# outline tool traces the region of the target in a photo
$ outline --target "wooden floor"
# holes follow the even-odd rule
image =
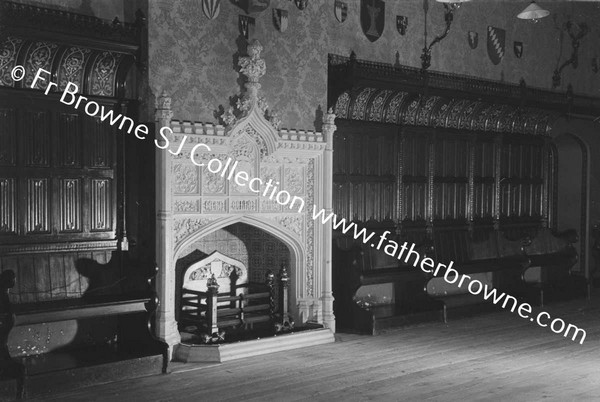
[[[581,345],[508,312],[500,312],[452,321],[448,324],[434,323],[404,328],[375,337],[340,334],[335,344],[206,366],[176,365],[172,374],[112,383],[45,398],[46,401],[289,401],[301,400],[322,401],[478,401],[587,401],[600,401],[600,298],[591,302],[579,301],[546,306],[546,311],[586,330],[587,340]]]

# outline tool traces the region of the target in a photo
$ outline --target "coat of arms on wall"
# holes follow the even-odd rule
[[[499,64],[504,55],[505,51],[505,30],[496,27],[488,26],[487,33],[487,47],[488,55],[493,64]]]
[[[523,43],[521,42],[515,41],[513,45],[513,47],[514,53],[517,58],[521,58],[523,53]]]
[[[239,30],[241,35],[248,39],[250,35],[250,30],[254,28],[255,24],[255,19],[251,17],[243,15],[239,15]]]
[[[361,0],[361,12],[360,16],[362,29],[369,41],[373,42],[380,38],[383,32],[385,23],[385,3],[381,0]]]
[[[405,35],[408,23],[408,17],[404,16],[397,16],[396,19],[396,23],[397,29],[400,35]]]
[[[207,18],[212,20],[216,18],[219,14],[220,10],[221,0],[202,0],[202,8],[204,13]]]
[[[467,35],[468,43],[471,49],[473,49],[477,48],[478,44],[478,33],[473,31],[468,31]]]
[[[336,0],[334,4],[334,13],[337,20],[341,23],[342,23],[346,20],[348,7],[347,3],[346,3],[342,1]]]
[[[281,32],[285,32],[287,30],[288,26],[288,11],[280,9],[275,9],[274,7],[273,12],[273,18],[274,24],[277,30]]]

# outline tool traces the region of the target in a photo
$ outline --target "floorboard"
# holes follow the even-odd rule
[[[576,301],[551,305],[544,307],[554,318],[561,318],[586,330],[588,335],[583,346],[508,312],[500,312],[451,321],[447,324],[437,323],[422,324],[387,332],[376,337],[351,334],[338,334],[336,343],[302,350],[289,351],[213,365],[176,365],[173,374],[148,377],[97,386],[52,396],[45,401],[125,401],[130,400],[159,401],[338,401],[472,401],[535,401],[539,400],[570,401],[600,400],[600,297],[589,301]]]

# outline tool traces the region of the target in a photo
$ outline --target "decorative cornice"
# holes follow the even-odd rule
[[[533,108],[549,114],[574,114],[592,117],[600,116],[600,98],[581,95],[575,95],[570,92],[560,92],[528,87],[523,80],[518,85],[455,74],[429,71],[425,72],[417,68],[360,60],[353,54],[349,57],[329,54],[329,105],[334,106],[341,94],[359,87],[369,87],[399,91],[426,96],[439,96],[443,98],[468,99],[485,103],[504,105],[512,105],[517,108]]]
[[[40,7],[6,1],[1,1],[0,6],[0,25],[13,31],[23,29],[35,29],[39,37],[40,31],[51,32],[70,36],[91,38],[102,41],[125,43],[133,45],[137,45],[140,41],[141,32],[146,20],[144,15],[139,10],[136,14],[136,23],[122,23],[116,18],[112,21],[103,20],[98,18],[60,10]]]
[[[492,104],[481,101],[465,100],[428,95],[416,96],[407,92],[399,91],[388,94],[389,90],[366,87],[344,92],[339,96],[335,106],[336,118],[341,119],[371,121],[396,124],[473,130],[480,131],[543,135],[548,135],[551,128],[551,123],[556,116],[539,109],[531,108],[522,108],[511,105]]]

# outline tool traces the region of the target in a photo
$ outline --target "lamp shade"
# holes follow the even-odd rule
[[[516,16],[521,19],[532,20],[536,20],[547,16],[551,13],[547,10],[543,9],[534,2],[536,1],[532,1],[527,8],[526,8]]]

